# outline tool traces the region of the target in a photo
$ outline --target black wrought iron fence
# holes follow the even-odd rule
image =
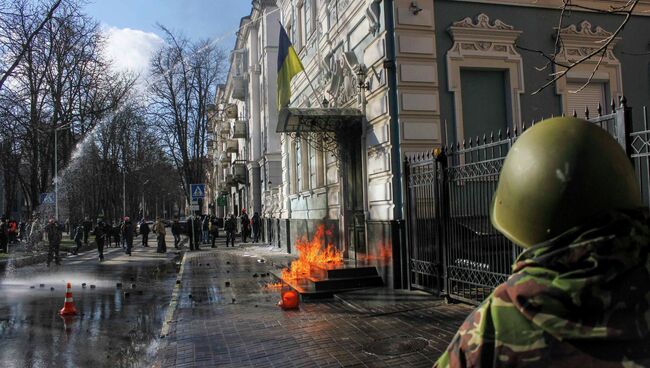
[[[489,216],[492,199],[503,162],[511,146],[525,129],[524,124],[520,129],[473,138],[465,142],[446,147],[438,151],[409,156],[405,160],[407,191],[407,219],[410,286],[471,303],[478,303],[490,294],[495,287],[507,280],[513,263],[521,250],[492,227]],[[597,124],[610,133],[629,154],[635,165],[646,205],[650,203],[650,131],[644,118],[644,131],[631,133],[631,112],[623,97],[618,106],[612,104],[610,113],[604,114],[600,105],[594,117],[590,117],[590,112],[585,109],[585,118]]]

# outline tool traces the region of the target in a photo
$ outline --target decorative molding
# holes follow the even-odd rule
[[[505,92],[509,95],[511,122],[515,127],[521,123],[520,95],[524,93],[524,79],[522,58],[515,47],[515,41],[522,32],[498,19],[491,23],[488,15],[482,13],[477,16],[475,21],[468,17],[453,23],[448,30],[454,43],[447,52],[447,78],[449,91],[454,93],[454,105],[457,141],[462,141],[464,137],[462,98],[460,71],[466,68],[475,68],[505,71],[508,75],[509,90]]]
[[[504,5],[521,7],[546,8],[557,10],[561,8],[563,4],[563,0],[456,0],[459,1],[473,3],[483,3],[493,5]],[[581,0],[579,4],[589,8],[607,10],[611,7],[624,6],[627,2],[627,0]],[[650,16],[650,0],[641,0],[636,7],[633,14],[639,16]],[[593,13],[594,11],[584,9],[579,11],[587,13]]]
[[[454,22],[451,27],[471,28],[478,29],[506,30],[513,30],[514,27],[506,24],[500,20],[495,20],[494,24],[490,24],[489,20],[489,16],[483,13],[478,15],[476,23],[473,21],[471,17],[467,17],[460,21]]]
[[[560,30],[561,37],[569,37],[573,36],[582,37],[608,37],[612,35],[612,33],[605,30],[599,26],[596,26],[596,30],[592,30],[592,25],[589,21],[585,20],[580,23],[580,29],[574,24],[568,26]]]
[[[567,86],[568,80],[586,83],[597,65],[598,69],[594,76],[593,82],[597,79],[601,82],[606,82],[607,93],[609,98],[617,98],[623,94],[621,63],[614,54],[613,49],[622,38],[616,36],[608,46],[602,59],[597,55],[578,64],[564,77],[558,80],[555,84],[557,94],[561,96],[563,113],[569,115],[573,112],[568,110],[568,99],[570,91]],[[562,47],[558,53],[556,60],[558,64],[568,64],[578,61],[592,53],[601,46],[604,39],[611,37],[612,33],[599,26],[594,27],[591,23],[585,20],[578,25],[573,24],[561,29],[560,33]],[[555,64],[555,71],[558,72],[564,69],[562,66]]]

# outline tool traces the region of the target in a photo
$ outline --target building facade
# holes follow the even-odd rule
[[[228,171],[216,182],[231,199],[227,212],[238,213],[244,205],[265,215],[264,240],[291,251],[296,239],[313,235],[319,225],[327,227],[326,240],[335,244],[352,263],[376,266],[389,287],[408,287],[410,262],[408,229],[404,224],[408,206],[403,157],[506,130],[553,115],[590,112],[625,94],[631,106],[640,106],[650,100],[650,57],[647,52],[650,36],[649,2],[641,1],[622,33],[612,37],[622,17],[590,11],[571,11],[557,30],[562,1],[340,0],[282,0],[254,2],[251,16],[242,19],[244,27],[238,37],[221,107],[225,111],[237,105],[238,116],[229,122],[229,130],[242,119],[247,125],[246,136],[238,139],[236,151],[226,160],[232,169],[239,160],[245,160],[248,181],[229,187]],[[285,28],[306,70],[292,79],[292,100],[288,108],[278,111],[275,99],[278,19]],[[548,81],[549,74],[589,54],[607,36],[614,39],[598,56],[572,68],[564,77],[538,93],[530,94]],[[552,52],[558,46],[556,63],[540,71],[547,61],[537,50]],[[611,1],[584,1],[588,6],[606,9]],[[237,78],[243,78],[244,94],[237,94]],[[641,123],[641,108],[635,109],[635,122]],[[219,145],[221,152],[228,152],[228,140]],[[557,46],[554,37],[563,37]]]

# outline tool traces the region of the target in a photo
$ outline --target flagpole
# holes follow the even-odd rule
[[[326,100],[322,95],[318,94],[313,86],[311,81],[307,73],[305,68],[303,66],[303,72],[308,83],[314,94],[316,94],[318,98],[322,98],[323,99],[319,100],[319,103],[321,107],[326,107],[328,106],[324,106]]]

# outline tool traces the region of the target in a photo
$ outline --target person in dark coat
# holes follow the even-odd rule
[[[260,237],[261,223],[261,219],[258,212],[255,212],[252,219],[251,218],[252,228],[252,232],[253,242],[256,243],[258,242]]]
[[[126,248],[125,253],[131,256],[134,234],[134,228],[132,223],[129,217],[125,217],[121,229],[121,234],[126,244]]]
[[[214,248],[215,246],[215,241],[217,237],[218,239],[219,233],[218,223],[216,217],[212,217],[210,221],[210,229],[209,229],[211,240],[211,247]]]
[[[7,232],[8,232],[6,220],[6,216],[2,216],[2,218],[0,218],[0,250],[4,252],[4,253],[8,253],[9,252],[8,247],[8,236]]]
[[[226,233],[226,246],[227,248],[230,242],[234,248],[235,235],[236,227],[236,220],[234,214],[231,214],[230,217],[226,221],[224,225],[224,229]]]
[[[110,236],[108,232],[111,227],[104,223],[103,219],[100,218],[93,232],[97,246],[99,256],[99,260],[102,261],[104,260],[104,256],[103,251],[105,242],[108,236]]]
[[[241,218],[240,216],[241,222],[241,234],[242,242],[245,243],[248,235],[250,231],[250,219],[247,214],[245,208],[244,210],[243,208]]]
[[[93,227],[93,223],[88,219],[90,218],[86,216],[84,222],[83,220],[82,225],[84,230],[83,235],[83,241],[85,245],[88,245],[88,241],[89,235]]]
[[[202,234],[202,223],[199,217],[194,215],[194,219],[192,224],[194,229],[194,241],[195,245],[194,246],[195,250],[199,250],[200,249]]]
[[[47,262],[47,266],[49,267],[53,259],[57,265],[60,265],[60,261],[59,252],[60,244],[62,237],[62,233],[61,229],[59,225],[54,219],[50,219],[45,227],[45,231],[47,235],[49,247],[48,250]]]
[[[182,229],[178,219],[177,217],[174,217],[174,219],[171,226],[171,231],[174,238],[174,246],[176,249],[180,249],[180,234],[182,233]]]
[[[76,247],[74,251],[73,252],[74,255],[77,255],[82,244],[84,229],[82,225],[77,225],[74,231],[74,238],[73,238],[76,245]]]
[[[148,247],[148,237],[150,230],[148,223],[147,223],[145,218],[143,218],[143,219],[140,226],[140,232],[142,236],[142,246],[144,247]]]

